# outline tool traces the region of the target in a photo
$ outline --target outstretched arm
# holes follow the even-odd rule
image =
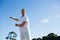
[[[12,17],[9,17],[12,19],[16,21],[18,21],[20,20]]]

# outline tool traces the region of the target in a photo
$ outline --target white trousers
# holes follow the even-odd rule
[[[21,30],[20,35],[21,40],[31,40],[31,36],[29,31],[22,32]]]

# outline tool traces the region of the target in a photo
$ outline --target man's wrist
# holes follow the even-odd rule
[[[18,26],[23,27],[23,25],[21,24]]]

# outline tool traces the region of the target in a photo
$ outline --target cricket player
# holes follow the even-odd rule
[[[20,24],[15,24],[16,27],[17,25],[20,29],[20,39],[23,40],[31,40],[31,38],[29,26],[29,19],[26,15],[26,10],[23,8],[21,11],[22,16],[18,19],[11,17],[10,18],[12,19],[20,22]]]

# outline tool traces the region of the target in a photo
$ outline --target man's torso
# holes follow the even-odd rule
[[[23,16],[25,17],[21,17],[20,20],[20,24],[24,22],[25,21],[27,21],[28,23],[28,24],[27,24],[22,27],[20,27],[20,31],[28,31],[29,27],[29,19],[27,16]]]

